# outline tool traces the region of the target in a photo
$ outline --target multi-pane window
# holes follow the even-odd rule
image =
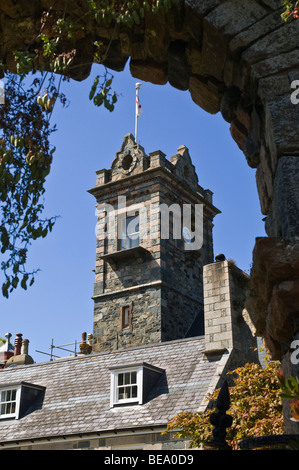
[[[110,399],[111,407],[119,405],[128,404],[142,404],[142,367],[130,368],[112,371],[111,378],[111,395]]]
[[[146,399],[150,389],[154,386],[156,382],[161,376],[164,370],[144,362],[126,367],[115,366],[111,367],[111,383],[110,404],[111,408],[115,406],[129,405],[133,406],[138,405],[142,405]]]
[[[17,410],[17,389],[9,389],[7,390],[2,390],[0,393],[0,418],[16,416]]]
[[[33,403],[37,403],[40,407],[44,398],[45,388],[46,387],[23,382],[8,384],[0,386],[0,420],[9,418],[20,419]]]
[[[136,371],[132,371],[130,372],[118,373],[117,389],[116,393],[117,395],[116,397],[118,402],[122,400],[128,400],[137,398],[137,393],[138,389],[137,382],[137,373]]]
[[[126,249],[127,249],[139,246],[139,215],[134,215],[136,216],[128,217],[122,221],[121,231],[120,248],[121,250]]]

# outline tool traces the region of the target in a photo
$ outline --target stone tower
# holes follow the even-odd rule
[[[156,151],[147,155],[142,147],[136,144],[133,136],[128,133],[110,168],[98,171],[96,186],[89,191],[97,200],[97,239],[94,295],[94,351],[102,351],[178,339],[203,333],[203,265],[213,262],[213,242],[212,238],[213,218],[220,211],[212,204],[212,192],[198,185],[198,179],[187,148],[183,146],[179,147],[176,154],[168,161],[162,151]]]

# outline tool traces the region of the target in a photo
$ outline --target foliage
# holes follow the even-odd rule
[[[103,64],[108,56],[114,33],[119,27],[131,29],[142,24],[147,14],[167,13],[178,0],[87,0],[83,2],[84,12],[80,18],[67,9],[69,0],[65,0],[64,6],[59,13],[51,8],[43,14],[39,31],[34,35],[25,50],[13,52],[17,67],[17,76],[10,73],[2,66],[7,83],[5,90],[5,104],[0,107],[1,140],[0,145],[0,218],[0,230],[1,268],[4,274],[2,293],[6,298],[20,284],[25,290],[28,284],[32,286],[36,270],[28,273],[26,267],[28,249],[33,240],[47,235],[52,229],[56,217],[45,219],[41,217],[44,207],[41,199],[45,192],[44,183],[49,172],[54,152],[49,143],[50,134],[55,130],[55,125],[51,128],[50,123],[53,107],[58,97],[65,106],[67,100],[59,91],[61,81],[56,85],[58,75],[67,79],[74,67],[80,67],[87,64],[76,63],[76,41],[85,34],[90,22],[97,27],[103,27],[110,31],[111,38],[107,44],[96,40],[91,46],[93,53],[92,63]],[[98,107],[103,106],[112,113],[118,98],[117,93],[112,90],[113,75],[103,66],[103,73],[97,75],[91,88],[89,98]],[[282,16],[284,20],[299,17],[298,1],[284,0],[283,5],[285,10]],[[27,86],[24,79],[32,72],[36,75],[34,81]]]
[[[1,124],[0,139],[0,228],[1,268],[4,274],[4,281],[2,285],[2,293],[5,298],[20,284],[24,289],[33,284],[35,271],[27,272],[25,266],[27,259],[27,253],[32,240],[46,236],[51,231],[56,218],[44,219],[40,216],[44,208],[42,197],[45,191],[44,186],[45,180],[50,171],[50,167],[55,149],[51,147],[49,140],[50,134],[55,130],[55,126],[51,128],[49,120],[55,102],[58,98],[65,104],[65,97],[60,93],[55,85],[53,77],[49,78],[47,85],[49,91],[43,91],[46,76],[34,78],[28,87],[24,81],[24,77],[7,74],[7,80],[5,88],[5,102],[0,108],[0,120]]]
[[[106,45],[99,41],[90,44],[93,54],[92,63],[103,64],[108,55],[115,30],[121,26],[130,29],[144,21],[145,15],[168,11],[177,0],[131,0],[84,0],[82,17],[77,17],[75,12],[68,10],[68,0],[65,0],[64,6],[59,12],[51,8],[43,13],[39,31],[33,35],[32,39],[23,51],[12,51],[16,64],[16,74],[9,73],[5,65],[1,64],[2,72],[6,80],[5,89],[5,104],[0,106],[0,235],[1,269],[4,274],[2,285],[2,294],[6,297],[20,285],[24,289],[33,284],[36,270],[28,272],[26,268],[28,249],[33,240],[47,235],[54,225],[55,217],[49,219],[41,217],[44,207],[43,196],[45,192],[44,183],[49,173],[54,152],[49,140],[51,134],[56,128],[50,126],[50,120],[55,102],[59,99],[64,106],[68,100],[59,92],[61,80],[70,76],[73,68],[93,64],[76,63],[76,41],[84,35],[90,23],[97,27],[111,28],[111,39]],[[89,98],[98,107],[102,105],[112,113],[119,96],[112,90],[113,75],[103,65],[103,73],[97,75],[90,91]],[[35,78],[29,85],[26,80],[31,72]]]
[[[130,1],[114,0],[103,0],[99,1],[93,0],[89,0],[88,2],[91,14],[92,14],[97,22],[107,27],[113,24],[119,25],[121,24],[132,28],[135,24],[139,25],[144,18],[147,12],[151,12],[154,14],[161,12],[167,12],[177,0],[147,0],[143,1],[135,0]]]
[[[229,374],[234,375],[234,385],[229,388],[231,404],[228,414],[232,416],[233,420],[232,426],[227,429],[227,440],[229,445],[234,449],[238,449],[238,441],[251,437],[284,433],[283,432],[282,403],[280,393],[280,388],[279,381],[277,377],[278,363],[268,362],[265,368],[253,363],[238,368]],[[176,430],[175,437],[192,439],[190,444],[191,448],[205,446],[211,438],[212,432],[212,426],[209,420],[210,414],[214,411],[211,406],[205,412],[191,413],[192,412],[182,413],[170,420],[167,431]],[[212,405],[218,396],[219,390],[216,390],[213,394],[209,396]]]
[[[293,19],[298,19],[299,17],[299,1],[289,0],[282,0],[282,2],[284,10],[282,14],[281,13],[281,18],[285,21],[289,21]]]
[[[286,378],[281,370],[278,371],[278,377],[282,391],[281,398],[289,399],[291,400],[290,404],[292,419],[299,422],[299,377],[290,377]]]
[[[141,24],[147,14],[167,13],[172,6],[179,0],[146,0],[142,1],[136,0],[129,1],[117,0],[85,0],[85,13],[79,18],[73,17],[70,12],[66,15],[67,0],[65,0],[65,7],[61,16],[50,10],[44,14],[39,34],[32,40],[27,51],[14,51],[14,57],[18,65],[18,73],[26,73],[37,68],[42,71],[47,70],[67,76],[73,68],[91,64],[74,64],[76,56],[75,40],[81,37],[82,33],[88,28],[87,22],[89,21],[97,27],[111,28],[111,40],[106,44],[100,41],[94,41],[90,46],[93,51],[93,58],[92,63],[103,64],[107,58],[115,30],[121,26],[130,29]],[[104,73],[97,76],[91,89],[90,96],[96,106],[103,106],[112,112],[117,99],[117,94],[111,91],[112,76],[104,66]]]

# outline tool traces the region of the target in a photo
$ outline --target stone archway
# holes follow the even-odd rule
[[[256,183],[268,238],[257,239],[253,254],[253,264],[251,276],[252,291],[247,303],[248,311],[258,334],[263,336],[273,358],[281,360],[286,371],[299,375],[297,366],[290,361],[290,345],[299,329],[299,105],[291,102],[292,85],[299,77],[299,57],[298,44],[299,20],[284,24],[281,19],[281,0],[181,0],[168,14],[146,14],[142,23],[131,30],[121,27],[106,28],[86,22],[86,27],[75,42],[77,68],[73,68],[72,79],[81,80],[88,77],[93,59],[92,42],[101,40],[108,50],[104,64],[110,69],[121,71],[129,59],[131,74],[136,78],[156,84],[168,83],[181,90],[189,90],[194,102],[208,112],[214,114],[221,112],[224,119],[230,123],[231,135],[245,155],[249,166],[256,169]],[[65,0],[26,2],[19,0],[2,0],[0,8],[1,18],[1,45],[0,60],[12,71],[16,71],[12,51],[34,48],[44,11],[50,12],[48,21],[66,6]],[[79,18],[84,12],[84,2],[68,0],[66,13]],[[44,27],[51,31],[51,22]]]

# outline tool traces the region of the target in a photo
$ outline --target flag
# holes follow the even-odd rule
[[[136,118],[140,116],[142,113],[142,107],[139,98],[139,92],[140,86],[143,84],[139,83],[136,83],[136,113]]]
[[[139,96],[136,96],[136,116],[139,117],[142,113],[142,105],[141,107]]]
[[[135,141],[137,144],[137,133],[138,121],[138,117],[140,117],[142,113],[142,109],[139,98],[139,90],[142,83],[136,83],[136,100],[135,119]]]

